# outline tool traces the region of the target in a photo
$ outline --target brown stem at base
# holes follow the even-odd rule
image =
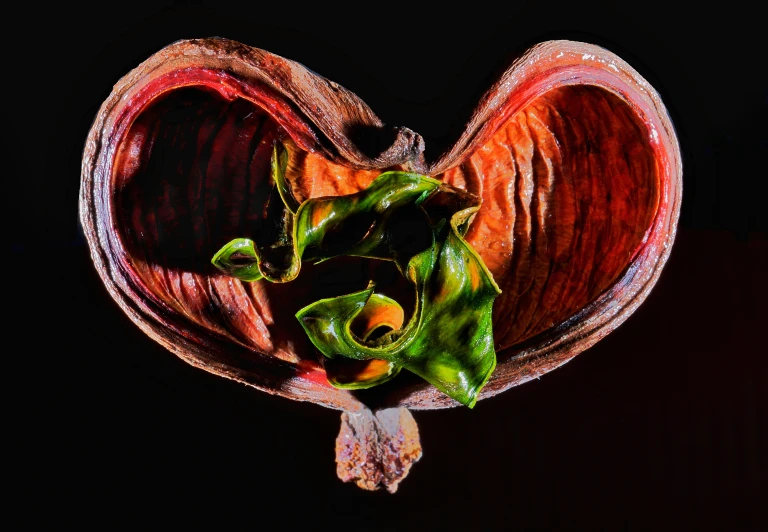
[[[375,414],[366,408],[358,412],[343,412],[341,418],[341,428],[336,441],[337,476],[344,482],[354,482],[360,488],[370,491],[385,488],[390,493],[396,493],[399,482],[407,476],[413,463],[421,459],[422,453],[417,424],[408,409],[401,407],[378,410]]]

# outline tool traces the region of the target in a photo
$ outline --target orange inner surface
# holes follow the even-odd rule
[[[384,170],[355,171],[294,147],[286,133],[265,111],[245,100],[225,101],[212,92],[192,87],[174,91],[153,102],[133,123],[119,147],[113,171],[116,217],[134,270],[154,297],[188,318],[191,323],[259,351],[293,362],[315,356],[294,315],[299,308],[316,300],[361,290],[372,277],[407,309],[413,300],[391,264],[352,258],[333,259],[318,265],[303,265],[298,280],[281,285],[260,281],[248,284],[221,274],[209,263],[214,253],[233,238],[252,236],[254,221],[260,217],[270,190],[269,177],[272,144],[277,138],[292,146],[287,176],[297,199],[348,194],[363,189]],[[482,197],[483,205],[467,233],[467,240],[477,250],[502,290],[494,306],[494,335],[498,350],[510,346],[564,321],[615,283],[641,245],[657,207],[656,168],[646,129],[625,102],[598,87],[569,86],[548,91],[513,117],[485,144],[457,166],[436,177]]]

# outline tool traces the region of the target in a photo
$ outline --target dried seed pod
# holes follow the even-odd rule
[[[337,445],[340,476],[370,490],[384,485],[392,491],[421,453],[416,427],[406,410],[456,407],[459,403],[423,380],[405,373],[369,391],[332,387],[313,346],[295,318],[297,310],[317,300],[361,290],[374,277],[393,294],[406,295],[391,265],[346,256],[308,267],[291,283],[246,282],[229,277],[211,265],[210,258],[228,241],[264,231],[271,190],[271,158],[276,142],[287,147],[285,177],[297,204],[313,198],[358,193],[384,171],[416,172],[477,196],[483,202],[464,235],[489,270],[502,292],[493,304],[493,334],[497,365],[478,397],[484,399],[555,369],[612,331],[632,313],[651,291],[671,250],[680,208],[682,175],[680,152],[672,123],[657,92],[628,63],[601,47],[573,41],[548,41],[535,46],[514,62],[482,96],[464,129],[446,151],[431,161],[425,154],[423,138],[409,129],[388,127],[355,94],[292,61],[233,41],[219,38],[179,41],[157,52],[119,81],[97,115],[86,142],[82,163],[80,214],[95,266],[114,300],[145,333],[192,365],[270,393],[345,411],[341,436],[353,434],[367,451],[349,452],[349,446]],[[349,462],[364,454],[370,467]],[[379,420],[369,409],[388,413]],[[364,435],[355,427],[370,427]]]

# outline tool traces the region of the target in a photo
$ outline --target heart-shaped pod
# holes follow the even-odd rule
[[[247,283],[220,274],[209,260],[227,240],[248,235],[264,206],[273,142],[280,141],[291,149],[286,175],[298,200],[360,191],[384,170],[409,170],[430,176],[482,197],[483,205],[466,235],[503,290],[492,308],[498,366],[479,396],[485,398],[548,372],[595,343],[623,322],[649,294],[670,252],[680,208],[682,167],[675,131],[658,93],[626,62],[603,48],[574,41],[550,41],[537,45],[515,61],[485,93],[465,127],[446,152],[429,161],[420,136],[407,128],[389,128],[354,94],[293,61],[235,42],[220,38],[180,41],[159,51],[121,79],[101,107],[88,136],[83,156],[80,214],[95,265],[111,296],[143,331],[190,364],[274,394],[355,413],[368,406],[419,409],[450,407],[459,404],[423,381],[403,375],[376,389],[354,392],[329,386],[322,368],[293,314],[311,301],[361,289],[372,275],[387,279],[391,271],[365,260],[337,259],[304,269],[297,280],[287,284]]]

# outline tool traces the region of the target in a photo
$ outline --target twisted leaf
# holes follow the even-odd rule
[[[481,201],[477,197],[420,174],[395,171],[383,173],[364,190],[347,196],[314,198],[297,204],[284,177],[288,157],[274,149],[272,163],[273,190],[266,207],[263,228],[254,240],[243,238],[230,241],[211,260],[221,270],[244,281],[289,282],[299,274],[301,261],[319,262],[343,255],[394,261],[415,290],[416,308],[405,326],[402,308],[395,301],[375,293],[373,284],[360,292],[317,301],[296,314],[312,342],[324,356],[329,382],[343,388],[368,388],[393,378],[402,366],[420,376],[451,397],[471,408],[495,367],[491,314],[493,301],[500,292],[489,271],[463,237]]]
[[[374,293],[372,285],[362,291],[347,295],[318,301],[300,310],[297,317],[314,344],[328,358],[342,356],[359,360],[382,359],[404,367],[420,376],[451,397],[471,408],[476,402],[478,394],[494,370],[496,362],[492,331],[491,314],[493,302],[500,291],[481,259],[463,239],[457,227],[478,208],[474,207],[455,214],[449,225],[437,229],[435,245],[412,258],[408,263],[407,278],[414,285],[417,295],[417,305],[407,325],[376,340],[368,341],[355,335],[351,329],[352,322],[363,310]]]

